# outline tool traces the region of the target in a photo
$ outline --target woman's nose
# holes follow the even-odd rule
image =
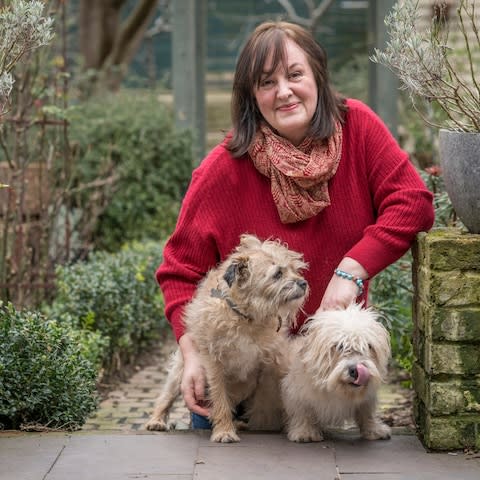
[[[279,81],[278,84],[277,96],[281,99],[290,97],[292,93],[292,92],[290,88],[289,82],[285,80],[286,81]]]

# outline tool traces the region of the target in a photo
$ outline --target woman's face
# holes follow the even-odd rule
[[[299,145],[306,136],[317,106],[318,91],[314,75],[303,50],[292,40],[287,39],[285,44],[286,50],[286,61],[287,71],[281,62],[272,74],[264,73],[254,91],[254,95],[259,109],[263,117],[274,130],[295,145]],[[270,56],[264,67],[264,72],[270,72],[272,60]]]

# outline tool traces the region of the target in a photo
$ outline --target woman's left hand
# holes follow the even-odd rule
[[[347,308],[347,306],[355,301],[359,294],[359,289],[357,285],[354,281],[343,278],[334,273],[331,278],[326,290],[319,308],[318,311]],[[340,262],[337,268],[343,271],[351,274],[364,280],[368,279],[368,273],[362,265],[352,258],[346,257]]]

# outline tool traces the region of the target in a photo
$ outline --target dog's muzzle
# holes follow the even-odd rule
[[[306,280],[303,279],[301,280],[296,281],[297,286],[305,292],[308,286],[308,284]]]
[[[350,378],[354,380],[350,384],[357,387],[367,385],[370,377],[370,373],[368,369],[365,365],[360,363],[353,365],[348,366],[348,373]]]
[[[291,301],[304,297],[308,287],[308,283],[306,280],[302,279],[301,280],[297,280],[291,285],[288,288],[290,291],[286,299],[287,301]]]

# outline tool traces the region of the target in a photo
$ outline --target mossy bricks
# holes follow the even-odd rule
[[[467,234],[455,229],[440,229],[418,235],[413,248],[414,317],[414,332],[413,339],[415,359],[412,375],[416,395],[415,414],[420,436],[426,447],[435,450],[450,450],[468,447],[480,448],[480,235]]]

